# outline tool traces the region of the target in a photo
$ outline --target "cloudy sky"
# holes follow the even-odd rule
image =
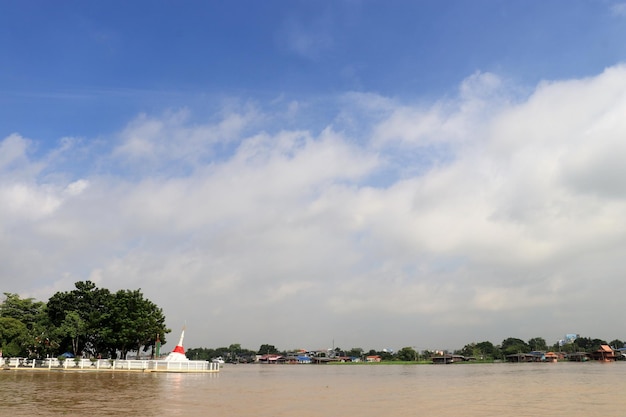
[[[454,349],[471,342],[540,337],[553,344],[567,332],[607,339],[626,339],[626,329],[613,319],[623,315],[626,217],[626,3],[607,0],[459,0],[377,1],[373,0],[161,1],[0,1],[0,290],[46,301],[54,292],[71,290],[75,281],[89,280],[111,290],[139,288],[165,311],[172,346],[186,323],[186,347],[215,347],[238,343],[252,350],[267,342],[281,349],[332,347]]]

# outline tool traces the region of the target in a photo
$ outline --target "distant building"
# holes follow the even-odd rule
[[[566,334],[564,338],[564,339],[559,340],[559,346],[563,346],[567,344],[573,343],[575,340],[579,338],[579,334]]]

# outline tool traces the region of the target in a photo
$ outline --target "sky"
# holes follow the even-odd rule
[[[137,288],[165,311],[171,349],[185,325],[185,347],[218,347],[238,343],[251,350],[268,343],[280,349],[365,348],[458,349],[473,342],[542,337],[551,345],[568,333],[607,340],[626,339],[626,330],[614,318],[622,316],[626,231],[626,3],[618,0],[453,0],[181,1],[0,1],[0,290],[45,301],[55,292],[73,290],[75,282],[89,280],[112,291]]]

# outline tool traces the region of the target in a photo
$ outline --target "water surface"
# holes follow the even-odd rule
[[[604,416],[626,416],[626,399],[622,387],[626,369],[626,363],[524,363],[514,364],[386,365],[226,365],[219,374],[181,374],[38,371],[0,371],[0,416],[19,416],[233,416],[277,417],[356,416],[362,417],[399,416],[457,417],[482,416]]]

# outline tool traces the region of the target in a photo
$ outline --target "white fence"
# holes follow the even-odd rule
[[[61,362],[56,358],[49,358],[42,360],[31,360],[23,358],[9,358],[8,362],[5,362],[8,367],[13,368],[53,369],[86,370],[138,370],[168,372],[219,372],[219,364],[206,361],[184,361],[178,362],[158,360],[117,360],[101,359],[97,360],[85,359],[77,359],[69,358]]]

